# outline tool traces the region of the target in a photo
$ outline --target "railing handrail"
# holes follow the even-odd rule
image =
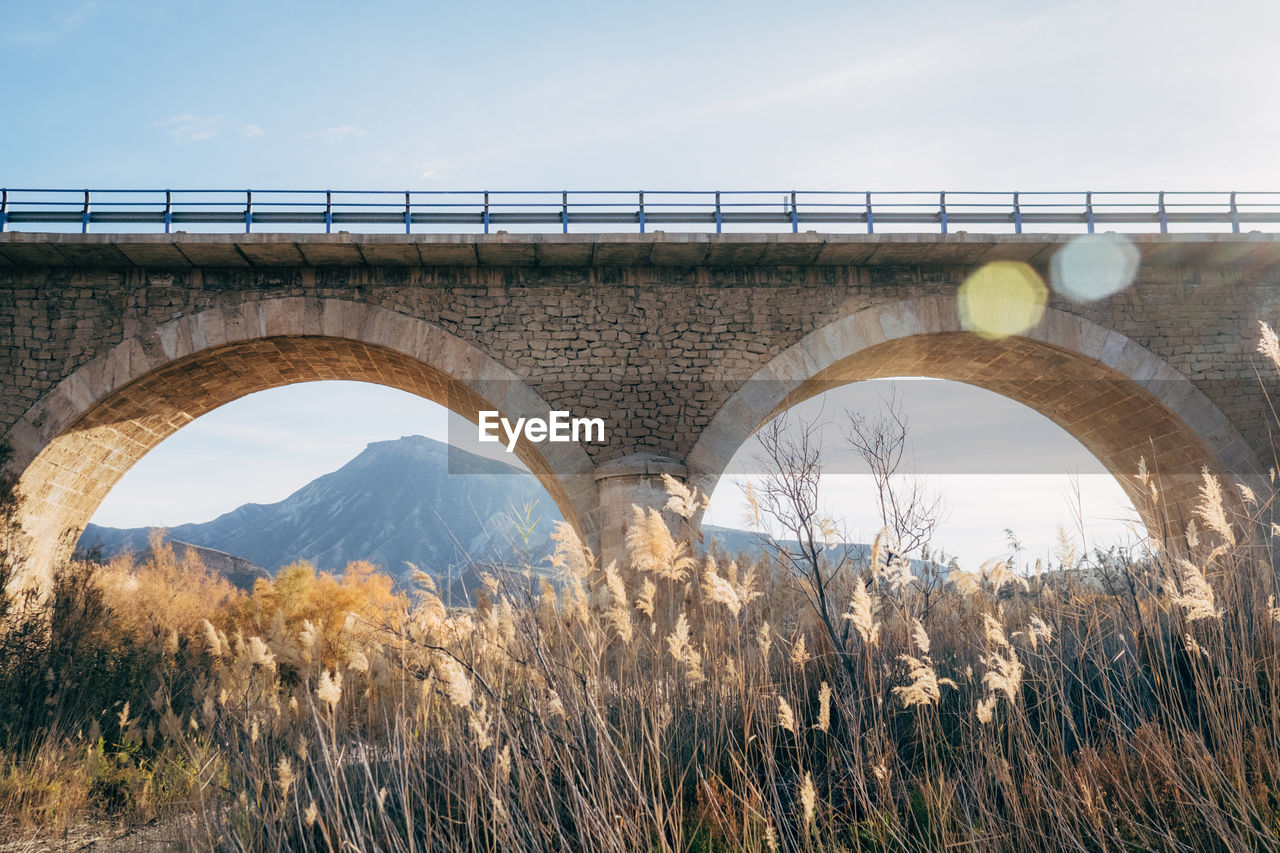
[[[779,226],[798,234],[802,226],[864,226],[868,234],[885,225],[926,226],[912,230],[947,233],[953,226],[1004,225],[1017,235],[1027,226],[1061,226],[1093,233],[1098,226],[1148,225],[1166,234],[1172,226],[1228,226],[1236,234],[1244,226],[1280,226],[1280,191],[1001,191],[687,190],[502,190],[98,189],[0,188],[0,232],[24,225],[76,225],[86,234],[95,225],[161,226],[165,234],[177,226],[235,226],[251,233],[255,226],[322,226],[325,234],[342,225],[369,227],[393,225],[411,234],[414,226],[457,226],[487,234],[493,226],[558,226],[566,234],[573,225],[634,225],[643,234],[649,226],[682,225],[721,232],[726,225]]]

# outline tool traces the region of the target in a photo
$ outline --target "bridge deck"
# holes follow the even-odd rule
[[[698,233],[598,234],[290,234],[89,234],[0,232],[0,268],[128,268],[179,269],[199,267],[371,266],[546,267],[674,266],[963,265],[1006,259],[1046,265],[1054,252],[1080,234],[827,234],[811,233],[715,234]],[[1280,234],[1251,232],[1239,234],[1140,234],[1127,236],[1140,250],[1145,265],[1232,266],[1269,267],[1280,263]]]

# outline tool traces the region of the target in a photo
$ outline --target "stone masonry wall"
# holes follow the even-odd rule
[[[953,294],[971,266],[849,266],[690,268],[671,267],[499,268],[453,267],[369,267],[157,270],[0,269],[0,435],[45,393],[79,366],[127,338],[184,314],[250,300],[287,296],[360,301],[424,319],[471,342],[523,378],[553,406],[607,419],[611,443],[587,448],[598,462],[648,450],[681,459],[730,393],[771,358],[809,332],[868,306],[923,296]],[[1280,274],[1275,269],[1164,267],[1143,269],[1134,285],[1113,298],[1083,306],[1055,298],[1050,305],[1127,335],[1194,381],[1260,453],[1269,446],[1264,399],[1253,368],[1258,320],[1280,321]]]

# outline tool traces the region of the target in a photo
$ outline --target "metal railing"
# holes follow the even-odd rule
[[[492,229],[557,230],[565,233],[607,226],[613,231],[673,226],[718,233],[743,226],[755,231],[849,230],[945,233],[977,227],[1017,234],[1046,228],[1093,233],[1097,230],[1143,231],[1200,230],[1259,230],[1280,223],[1280,192],[1031,192],[653,191],[372,191],[254,190],[85,190],[0,188],[0,232],[35,225],[35,230],[123,231],[170,232],[195,226],[218,232],[272,230],[287,226],[325,233],[353,228],[381,231],[447,230],[489,234]]]

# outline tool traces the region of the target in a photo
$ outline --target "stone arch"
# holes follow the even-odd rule
[[[42,584],[56,561],[67,556],[97,506],[124,473],[160,441],[202,414],[249,393],[304,381],[352,379],[390,386],[426,397],[474,421],[480,409],[496,409],[508,416],[545,416],[550,407],[518,376],[469,343],[428,322],[373,305],[338,299],[287,297],[214,308],[181,317],[136,334],[76,369],[28,410],[6,437],[14,451],[9,467],[18,474],[22,525],[30,540],[28,581]],[[522,442],[515,452],[547,489],[568,522],[589,540],[594,534],[595,487],[592,463],[581,445],[562,443],[535,446]]]
[[[709,494],[739,447],[764,423],[794,405],[832,387],[864,379],[916,375],[966,382],[999,393],[1039,411],[1081,442],[1114,476],[1139,509],[1153,535],[1163,530],[1180,531],[1192,514],[1205,466],[1226,483],[1244,482],[1259,492],[1265,481],[1255,453],[1228,418],[1191,381],[1154,354],[1122,334],[1065,311],[1047,308],[1041,321],[1023,335],[990,341],[963,329],[954,297],[934,296],[877,305],[840,318],[801,339],[761,368],[725,402],[700,436],[686,459],[691,479]],[[1143,456],[1159,478],[1163,496],[1153,511],[1135,475]],[[1234,487],[1224,492],[1242,510]]]

